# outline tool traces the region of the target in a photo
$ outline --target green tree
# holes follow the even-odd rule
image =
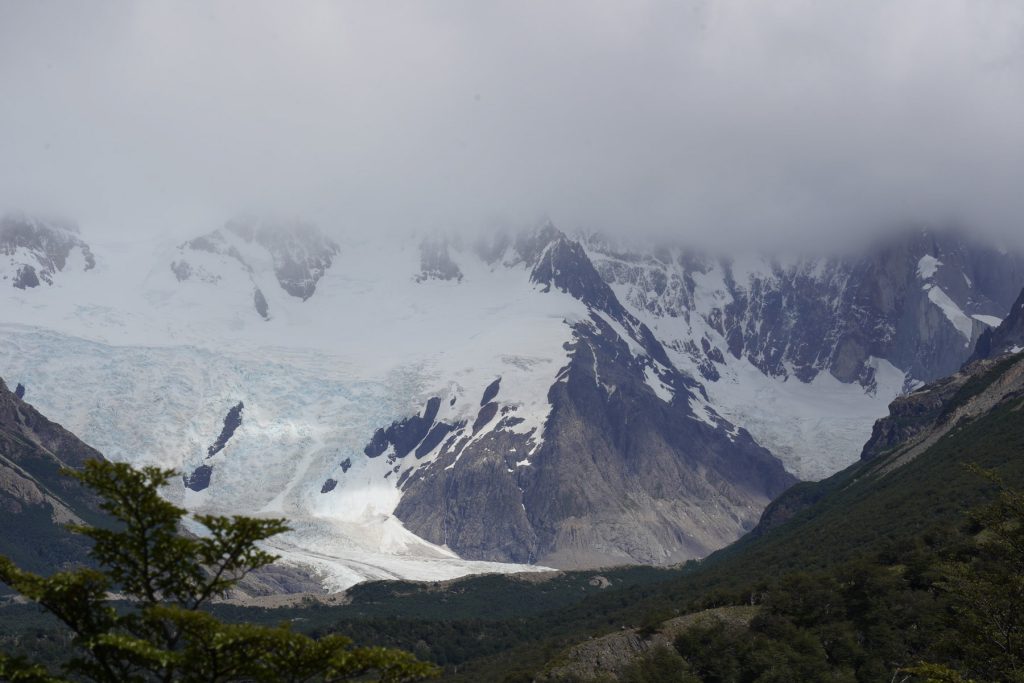
[[[946,564],[942,569],[943,578],[938,584],[950,596],[956,630],[955,648],[971,673],[988,680],[1024,681],[1024,493],[1004,487],[996,501],[972,514],[973,520],[978,529],[976,553],[966,560]],[[999,484],[997,479],[989,473],[988,477]]]
[[[99,569],[84,568],[44,577],[20,570],[9,560],[0,556],[0,580],[56,616],[74,633],[75,655],[61,667],[66,678],[111,683],[162,681],[283,681],[287,682],[342,681],[366,675],[390,683],[436,676],[436,668],[402,651],[382,648],[356,648],[346,637],[331,635],[314,639],[283,626],[275,627],[222,623],[203,608],[213,599],[223,596],[249,573],[278,559],[257,544],[287,529],[283,520],[199,515],[194,517],[208,532],[198,536],[182,534],[181,523],[186,512],[161,497],[158,490],[174,477],[173,471],[150,467],[139,470],[125,464],[90,461],[81,472],[69,472],[98,494],[103,508],[115,523],[113,527],[76,526],[72,529],[93,539],[92,555]],[[0,654],[0,680],[34,683],[61,681],[40,664]]]

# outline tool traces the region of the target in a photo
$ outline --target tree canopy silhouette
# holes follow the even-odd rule
[[[0,557],[0,580],[53,614],[71,630],[76,651],[56,675],[41,664],[0,654],[0,679],[28,683],[49,683],[66,680],[128,683],[158,681],[280,681],[289,682],[342,681],[368,676],[387,683],[416,680],[434,676],[437,669],[398,649],[355,647],[347,637],[332,635],[314,639],[283,626],[273,627],[223,623],[203,608],[212,600],[223,596],[249,573],[278,559],[257,544],[287,529],[284,520],[200,515],[194,517],[208,532],[197,536],[182,534],[181,523],[187,511],[160,497],[159,490],[175,476],[174,471],[152,467],[137,469],[122,463],[89,461],[82,471],[68,472],[96,492],[115,524],[110,528],[80,525],[71,528],[93,540],[91,554],[98,568],[81,568],[45,577],[18,569],[8,558]]]

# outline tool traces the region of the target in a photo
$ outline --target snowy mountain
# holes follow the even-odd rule
[[[91,244],[95,267],[57,269],[52,286],[0,291],[0,375],[25,386],[34,404],[110,458],[175,467],[184,476],[166,495],[195,511],[287,515],[294,529],[274,548],[290,561],[313,565],[335,589],[369,578],[439,579],[470,572],[634,562],[666,563],[703,555],[751,529],[766,504],[797,478],[819,478],[852,462],[891,398],[965,360],[982,330],[1005,316],[1024,279],[1022,258],[950,235],[917,233],[854,256],[781,260],[759,255],[712,258],[676,245],[622,249],[596,238],[571,238],[551,226],[474,243],[453,238],[329,237],[310,224],[245,220],[172,244]]]
[[[493,265],[504,268],[528,265],[530,282],[540,293],[566,295],[586,306],[586,316],[564,322],[571,337],[562,345],[568,357],[546,390],[544,412],[519,410],[519,401],[506,399],[504,378],[500,376],[483,391],[475,419],[436,421],[439,404],[428,406],[415,433],[423,438],[414,456],[436,458],[422,467],[394,467],[404,494],[394,513],[416,534],[469,556],[567,566],[594,566],[628,562],[666,563],[703,555],[736,537],[751,524],[751,513],[794,482],[775,458],[709,406],[700,384],[676,368],[650,329],[625,309],[591,263],[581,245],[549,226],[527,239],[516,240]],[[372,441],[366,452],[370,457],[390,442],[389,462],[407,457],[416,439],[403,448],[392,438]],[[378,434],[409,434],[411,418]]]
[[[955,372],[966,359],[984,330],[997,325],[1009,310],[1024,278],[1024,261],[1020,256],[955,233],[918,231],[900,235],[847,256],[780,259],[754,253],[715,258],[676,246],[641,252],[617,249],[598,239],[588,241],[588,254],[620,300],[653,330],[679,368],[702,381],[715,407],[725,416],[746,428],[801,478],[821,479],[854,461],[874,419],[886,412],[888,403],[910,386]]]
[[[11,214],[0,218],[0,280],[9,281],[15,288],[24,289],[53,284],[55,276],[66,270],[89,270],[95,266],[95,260],[88,245],[80,239],[77,227],[69,223],[53,221],[42,221],[25,215]]]
[[[178,247],[178,256],[169,266],[179,282],[195,279],[210,284],[221,284],[222,288],[248,288],[254,310],[264,319],[270,319],[270,309],[264,290],[277,291],[272,282],[287,294],[305,301],[315,293],[317,284],[338,252],[338,245],[324,235],[314,226],[304,222],[274,223],[250,218],[230,221],[225,227],[187,241]]]

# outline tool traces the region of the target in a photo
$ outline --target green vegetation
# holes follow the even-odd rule
[[[71,679],[114,683],[156,681],[343,681],[372,674],[380,681],[395,682],[425,678],[436,671],[405,652],[377,647],[356,649],[348,638],[334,633],[315,639],[284,626],[224,623],[205,609],[212,598],[221,597],[250,571],[271,564],[276,558],[257,547],[257,543],[285,530],[283,520],[203,515],[194,518],[209,532],[200,538],[183,535],[180,527],[185,511],[164,500],[157,491],[175,475],[172,471],[154,468],[134,469],[124,464],[90,460],[81,472],[71,473],[102,498],[100,506],[117,524],[114,529],[83,525],[73,529],[92,540],[91,555],[99,569],[85,568],[44,577],[19,569],[10,559],[0,557],[0,580],[45,609],[63,624],[77,651],[62,663],[60,678],[44,666],[18,656],[0,655],[0,680],[46,683]],[[109,598],[113,590],[125,597],[116,608]]]
[[[1005,489],[996,501],[972,515],[961,541],[938,552],[908,551],[899,563],[860,561],[818,573],[793,573],[763,588],[764,606],[747,629],[718,623],[693,627],[675,639],[673,652],[654,652],[628,667],[623,679],[632,683],[659,683],[663,681],[751,682],[756,681],[878,681],[900,680],[961,682],[972,681],[1024,681],[1024,494]]]
[[[593,637],[635,628],[648,638],[659,632],[659,620],[721,606],[759,604],[760,612],[748,626],[704,624],[627,667],[618,679],[629,682],[714,680],[733,681],[1018,681],[1020,664],[1017,597],[1024,594],[1024,536],[1024,505],[1008,490],[1024,488],[1024,396],[1016,396],[978,419],[965,421],[913,461],[882,476],[885,457],[855,465],[823,482],[799,485],[779,499],[793,515],[775,528],[750,536],[707,559],[670,570],[639,567],[561,573],[545,580],[485,575],[445,584],[382,582],[357,586],[346,605],[314,604],[284,609],[246,608],[215,603],[208,611],[226,623],[272,626],[287,621],[295,632],[314,637],[343,635],[357,642],[407,650],[442,667],[445,681],[531,682],[551,661],[564,661],[567,648]],[[24,605],[0,606],[0,644],[14,653],[55,652],[73,635]],[[987,650],[996,632],[1003,634],[1000,652]],[[605,589],[590,581],[598,573],[612,584]],[[993,476],[978,476],[979,466]]]

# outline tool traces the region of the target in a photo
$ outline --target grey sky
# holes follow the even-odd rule
[[[61,2],[0,0],[0,206],[59,212],[78,218],[89,231],[176,229],[189,234],[242,210],[300,213],[351,230],[430,229],[522,224],[547,215],[566,228],[681,234],[715,240],[839,237],[877,226],[920,221],[956,221],[1005,235],[1024,234],[1024,4],[1016,0],[779,0],[511,2]]]

